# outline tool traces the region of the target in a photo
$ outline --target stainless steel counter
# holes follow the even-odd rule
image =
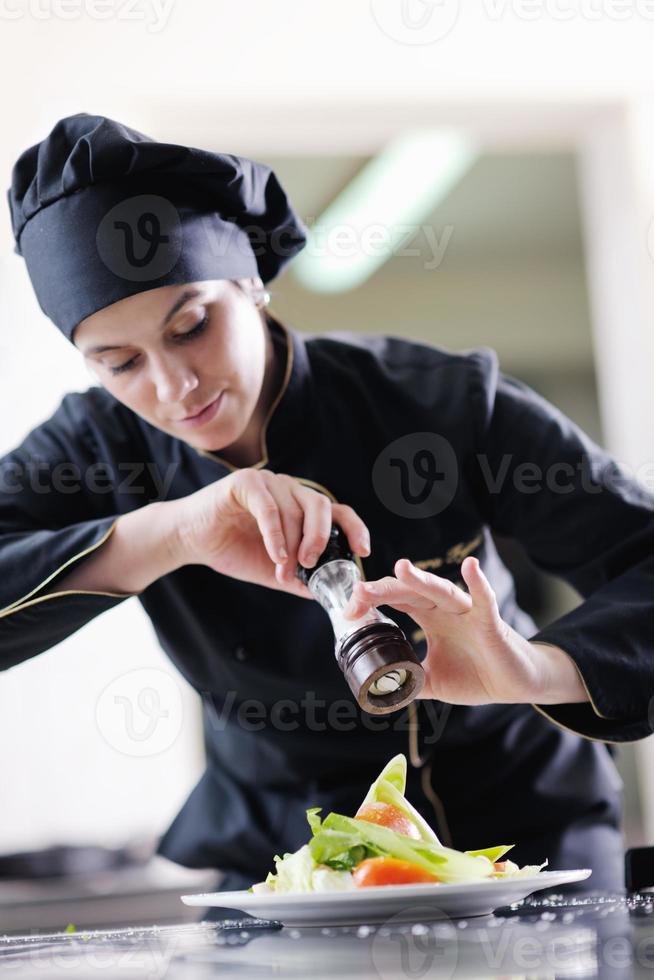
[[[613,978],[654,977],[654,894],[631,895],[555,896],[533,898],[498,911],[495,915],[466,919],[442,918],[433,922],[388,923],[334,928],[284,928],[254,920],[227,920],[221,924],[201,923],[131,929],[0,937],[0,977],[109,977],[177,980],[234,977],[250,977],[373,978],[381,980],[413,980],[424,977],[609,977]]]

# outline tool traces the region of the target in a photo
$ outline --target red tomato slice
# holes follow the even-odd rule
[[[417,840],[421,839],[418,829],[412,821],[397,807],[391,804],[379,802],[374,802],[362,806],[357,813],[355,818],[387,827],[396,832]]]
[[[436,876],[429,873],[411,862],[388,857],[368,858],[359,863],[352,872],[355,885],[359,888],[383,885],[391,885],[430,882],[434,882],[439,880]]]

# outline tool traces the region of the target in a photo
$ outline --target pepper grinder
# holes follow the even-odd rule
[[[398,710],[410,702],[418,695],[424,684],[424,671],[413,648],[398,625],[374,607],[354,621],[342,616],[356,582],[361,580],[361,575],[342,529],[334,523],[331,529],[328,544],[314,567],[309,569],[298,564],[296,574],[329,615],[335,635],[335,656],[349,686],[361,708],[372,714],[383,714]]]

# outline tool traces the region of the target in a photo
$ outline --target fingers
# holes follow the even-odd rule
[[[264,480],[252,480],[245,490],[245,505],[252,514],[257,522],[266,550],[274,564],[287,562],[288,556],[285,534],[280,512],[279,503]]]
[[[348,505],[340,503],[332,503],[332,509],[333,521],[341,527],[347,538],[351,549],[354,553],[365,556],[370,554],[371,546],[368,528],[356,512]]]
[[[326,494],[304,485],[297,479],[286,474],[278,474],[263,470],[244,469],[235,480],[233,490],[239,501],[256,519],[267,553],[276,566],[276,579],[287,584],[295,575],[297,563],[312,569],[327,546],[332,525],[336,522],[342,529],[354,554],[365,555],[370,554],[370,536],[365,524],[352,508],[344,504],[334,503]]]
[[[492,623],[497,622],[500,618],[495,592],[483,572],[479,560],[472,556],[467,556],[461,566],[462,575],[469,590],[471,599],[479,615]]]
[[[307,568],[313,567],[324,550],[328,542],[332,524],[332,506],[330,500],[323,494],[298,485],[294,490],[294,494],[303,509],[302,539],[298,555],[298,562]]]
[[[411,588],[402,584],[392,577],[386,577],[369,583],[356,583],[349,601],[344,611],[345,618],[359,618],[372,607],[380,605],[390,605],[399,609],[402,605],[416,609],[430,609],[434,607],[434,601],[418,594]]]
[[[283,528],[289,558],[275,571],[279,582],[285,582],[295,577],[297,563],[307,568],[313,568],[327,546],[333,522],[338,524],[343,531],[353,552],[359,554],[370,554],[370,536],[365,524],[349,505],[335,503],[325,494],[303,485],[295,478],[281,474],[274,474],[271,491],[279,501]]]
[[[314,596],[310,589],[295,575],[287,576],[283,571],[285,566],[279,565],[275,565],[275,578],[282,590],[305,599],[314,600]]]
[[[328,543],[332,522],[332,506],[328,497],[320,492],[304,487],[292,478],[288,478],[289,484],[279,483],[282,511],[282,519],[285,524],[285,533],[288,544],[289,557],[287,561],[277,566],[275,575],[278,581],[284,583],[297,579],[296,572],[298,563],[307,568],[313,567]],[[286,496],[286,491],[291,499]]]
[[[398,609],[402,603],[415,611],[435,609],[442,612],[458,615],[470,611],[474,600],[461,589],[448,580],[421,570],[415,566],[407,559],[399,559],[395,565],[396,578],[386,577],[373,582],[357,583],[354,588],[348,604],[344,611],[345,618],[359,618],[372,606],[388,604]]]
[[[474,599],[448,580],[419,569],[408,560],[403,558],[398,560],[395,564],[395,570],[398,580],[412,588],[418,594],[429,600],[441,610],[455,614],[460,614],[470,611]]]

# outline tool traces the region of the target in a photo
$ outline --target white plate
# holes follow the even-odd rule
[[[592,874],[590,869],[561,871],[543,871],[533,875],[504,879],[490,879],[464,884],[425,883],[412,885],[378,886],[347,892],[295,894],[253,894],[247,891],[220,892],[180,896],[183,902],[189,906],[222,907],[242,911],[260,918],[276,920],[288,926],[365,924],[385,921],[390,918],[397,920],[424,920],[489,914],[498,908],[521,900],[536,891],[586,879]]]

